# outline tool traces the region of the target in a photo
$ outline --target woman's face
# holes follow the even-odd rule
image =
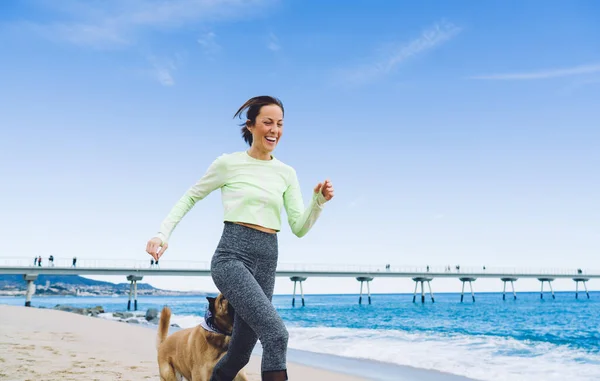
[[[268,105],[261,108],[254,125],[249,127],[250,130],[253,136],[253,141],[252,146],[261,151],[269,153],[273,151],[277,145],[283,133],[283,113],[280,107],[276,105]]]

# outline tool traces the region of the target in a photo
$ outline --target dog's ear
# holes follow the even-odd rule
[[[209,303],[209,307],[210,311],[214,312],[215,310],[215,306],[216,298],[214,297],[208,297],[207,295],[206,299],[207,299]]]

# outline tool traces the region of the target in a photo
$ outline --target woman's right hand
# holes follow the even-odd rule
[[[157,262],[162,255],[168,248],[168,243],[163,243],[161,239],[157,237],[154,237],[148,241],[146,249],[147,253],[151,255],[154,258]]]

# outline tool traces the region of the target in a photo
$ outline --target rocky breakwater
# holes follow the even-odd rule
[[[118,312],[106,313],[102,306],[98,306],[90,308],[82,308],[63,305],[57,305],[52,309],[75,313],[82,315],[103,318],[133,324],[142,324],[157,325],[159,321],[159,311],[154,308],[150,308],[145,312]],[[173,327],[180,328],[177,324],[172,324],[169,326]]]
[[[98,306],[90,308],[82,308],[65,305],[57,305],[52,309],[63,311],[75,313],[82,315],[97,317],[99,315],[105,312],[103,306]]]

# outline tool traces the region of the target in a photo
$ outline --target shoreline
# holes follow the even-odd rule
[[[290,362],[336,373],[359,377],[363,380],[380,381],[481,381],[476,379],[450,373],[429,369],[418,368],[410,366],[357,358],[346,357],[328,354],[288,348],[288,358]]]
[[[104,381],[113,380],[119,374],[129,380],[127,373],[135,372],[135,379],[154,379],[158,377],[155,343],[157,326],[153,324],[133,324],[122,321],[90,316],[48,308],[12,306],[0,304],[0,358],[1,367],[0,378],[14,379],[26,375],[22,372],[27,370],[33,378],[49,380],[74,380],[84,376]],[[466,377],[438,371],[356,358],[345,357],[288,348],[288,372],[291,380],[297,379],[355,381],[477,381]],[[261,347],[258,343],[245,370],[252,381],[260,381]],[[169,327],[169,335],[180,328]],[[97,368],[101,366],[103,370],[108,367],[112,370],[107,373]],[[70,375],[78,377],[65,379]],[[53,342],[61,342],[56,347]]]
[[[102,381],[112,381],[116,379],[153,380],[159,378],[156,358],[156,332],[148,327],[91,317],[58,310],[0,305],[0,379],[10,380],[41,379],[48,381],[91,379]],[[366,381],[367,379],[307,366],[290,361],[288,368],[290,379],[324,381],[332,379],[343,381]],[[260,357],[254,354],[245,369],[250,381],[260,381]]]

